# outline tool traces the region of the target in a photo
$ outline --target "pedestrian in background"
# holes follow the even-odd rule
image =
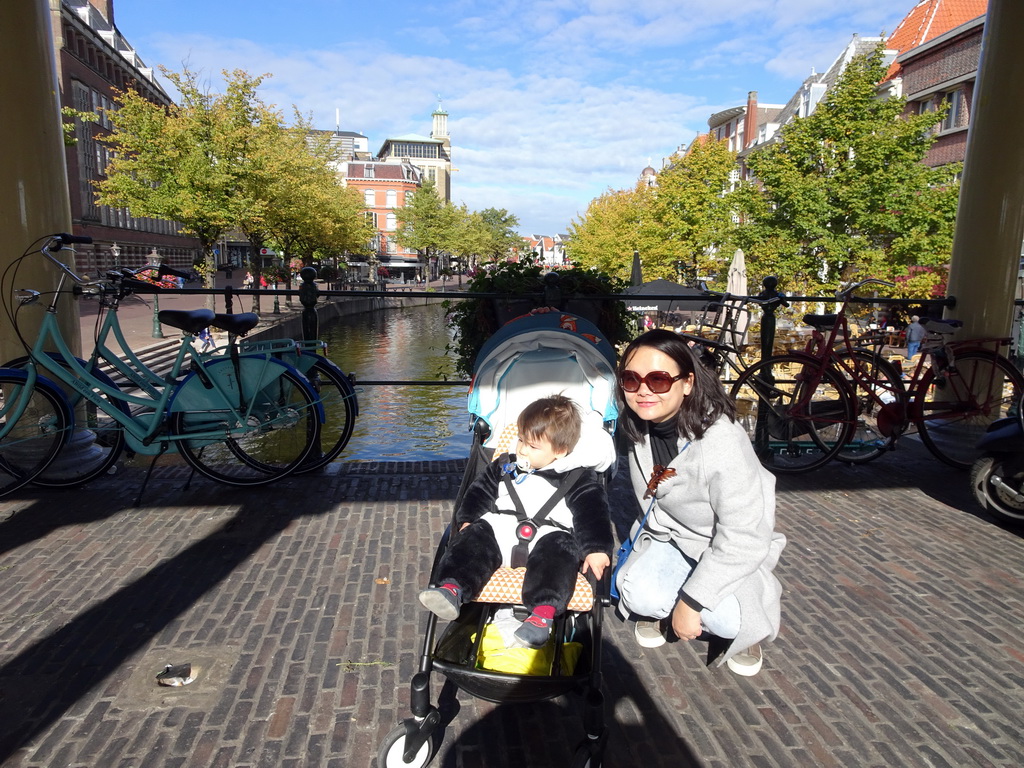
[[[927,330],[921,322],[921,318],[915,314],[911,319],[911,323],[907,327],[905,332],[907,345],[907,358],[909,359],[915,356],[920,350],[921,343],[927,335]]]

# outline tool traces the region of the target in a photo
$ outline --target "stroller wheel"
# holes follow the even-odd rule
[[[442,731],[435,730],[430,734],[428,739],[422,746],[410,762],[405,762],[403,756],[407,731],[406,725],[402,724],[393,729],[385,738],[378,752],[378,768],[408,768],[412,766],[416,768],[422,768],[430,763],[440,746],[440,735]]]
[[[578,747],[573,757],[571,768],[600,768],[603,764],[603,739],[594,741],[586,741]]]

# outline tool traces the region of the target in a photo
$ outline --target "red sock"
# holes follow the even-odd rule
[[[532,613],[543,619],[550,621],[553,620],[555,613],[555,608],[551,605],[539,605],[533,609]]]

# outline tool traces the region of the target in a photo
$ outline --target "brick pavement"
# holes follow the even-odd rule
[[[133,467],[77,491],[25,491],[0,501],[0,761],[3,768],[255,766],[358,768],[374,765],[378,742],[407,713],[408,682],[416,666],[424,614],[415,601],[462,476],[460,462],[335,463],[322,475],[289,479],[268,488],[241,490],[218,486],[172,465],[159,469],[139,509],[131,505],[142,471]],[[1024,764],[1024,639],[1019,629],[1024,581],[1024,541],[983,517],[970,500],[966,476],[946,469],[908,439],[896,452],[864,467],[831,465],[812,475],[780,479],[779,526],[791,539],[778,570],[785,586],[782,635],[767,651],[765,671],[750,680],[702,666],[702,646],[677,643],[650,652],[634,646],[629,627],[607,612],[604,651],[610,766],[758,766],[1018,766]],[[434,766],[565,766],[582,733],[577,696],[529,706],[496,706],[463,695],[445,698],[445,714],[452,718]],[[185,688],[159,688],[153,679],[166,663],[196,664],[199,679]],[[433,676],[433,699],[437,702],[444,678]]]

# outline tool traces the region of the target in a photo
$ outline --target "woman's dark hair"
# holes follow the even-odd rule
[[[692,440],[702,437],[707,428],[723,415],[735,422],[735,405],[713,371],[699,363],[696,352],[685,339],[670,330],[654,329],[643,334],[635,339],[627,346],[620,359],[617,369],[617,382],[621,380],[626,364],[640,347],[651,347],[663,353],[675,361],[684,377],[693,374],[693,387],[677,413],[676,427],[679,435]],[[621,416],[618,427],[631,442],[636,443],[647,433],[646,423],[635,414],[626,403],[621,385],[617,383],[616,392]]]

